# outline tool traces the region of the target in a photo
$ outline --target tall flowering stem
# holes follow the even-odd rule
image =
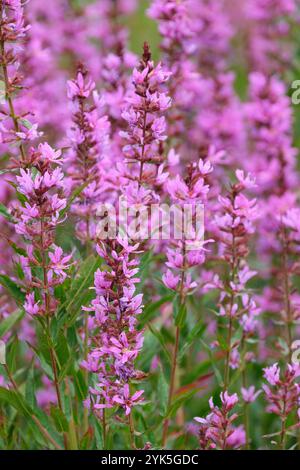
[[[13,160],[13,166],[21,167],[20,173],[16,178],[17,188],[20,195],[21,204],[15,203],[11,209],[12,217],[15,224],[15,230],[18,235],[23,236],[26,242],[26,256],[20,256],[20,268],[23,272],[24,288],[27,292],[24,307],[25,312],[31,316],[39,316],[47,337],[54,379],[54,385],[60,410],[62,411],[62,402],[58,378],[58,368],[50,333],[50,321],[56,310],[58,303],[54,294],[54,288],[58,285],[63,283],[67,276],[66,272],[69,266],[70,255],[65,256],[62,249],[55,245],[55,229],[65,219],[59,215],[66,206],[66,200],[63,193],[64,189],[64,175],[60,168],[62,163],[60,151],[55,151],[46,143],[40,144],[37,149],[31,148],[25,152],[25,142],[34,140],[42,134],[37,129],[37,124],[31,124],[26,118],[29,113],[21,110],[19,100],[14,101],[13,97],[18,90],[22,88],[22,78],[18,70],[21,46],[29,27],[24,25],[24,15],[23,4],[17,0],[1,1],[0,8],[0,38],[1,60],[6,102],[0,112],[4,117],[1,124],[1,144],[14,144],[20,149],[21,161]],[[65,436],[65,448],[68,443]]]
[[[290,364],[292,360],[294,332],[295,326],[299,320],[300,312],[296,294],[295,293],[295,281],[300,273],[298,259],[299,254],[300,232],[300,226],[299,221],[300,209],[295,207],[288,210],[280,217],[279,224],[279,239],[281,243],[282,251],[282,263],[275,272],[276,277],[282,286],[281,295],[283,301],[284,309],[282,313],[282,318],[286,328],[286,337],[288,349],[288,355]]]
[[[246,189],[255,187],[255,182],[250,175],[245,175],[243,171],[237,169],[236,174],[238,182],[231,185],[231,189],[226,197],[219,196],[219,200],[222,210],[221,214],[216,216],[216,222],[219,232],[220,250],[220,257],[225,261],[228,266],[228,279],[221,280],[217,277],[215,280],[215,287],[221,288],[220,307],[219,316],[226,318],[227,337],[226,342],[227,343],[224,371],[224,390],[227,390],[230,382],[230,364],[239,357],[238,350],[239,343],[232,344],[233,334],[236,326],[240,323],[245,326],[245,332],[255,321],[255,317],[258,312],[257,308],[253,300],[249,296],[247,292],[246,283],[257,273],[250,270],[246,262],[246,259],[249,253],[249,240],[250,236],[254,231],[254,227],[253,223],[257,217],[258,213],[255,199],[248,199],[244,193]]]
[[[217,236],[220,243],[219,247],[220,251],[219,256],[224,261],[228,268],[223,280],[216,276],[212,286],[221,290],[218,315],[226,319],[225,326],[226,330],[224,340],[225,348],[225,356],[223,386],[223,392],[227,391],[230,385],[230,368],[235,369],[241,366],[242,374],[242,386],[245,390],[247,385],[246,368],[247,362],[252,359],[252,354],[246,350],[247,340],[254,335],[257,325],[257,316],[260,312],[250,294],[246,283],[257,273],[250,270],[246,260],[249,253],[249,239],[254,230],[254,222],[258,215],[258,211],[255,199],[249,199],[244,195],[245,190],[255,188],[255,182],[251,175],[245,175],[243,171],[237,169],[236,174],[238,182],[232,185],[226,197],[219,196],[220,205],[222,212],[215,217],[218,229]],[[244,415],[246,435],[246,446],[248,449],[249,443],[248,408],[245,404],[244,409]],[[236,330],[242,326],[242,338],[233,340]],[[239,348],[243,354],[241,358]]]
[[[237,394],[229,395],[227,391],[221,393],[220,397],[221,401],[221,407],[215,406],[212,397],[209,401],[209,404],[211,411],[207,417],[205,418],[198,417],[194,418],[200,424],[199,431],[199,442],[201,450],[217,450],[240,449],[245,443],[245,433],[243,427],[236,427],[232,424],[238,417],[237,413],[232,412],[238,402],[238,398]]]
[[[1,0],[0,5],[0,62],[5,91],[5,97],[7,105],[1,106],[1,116],[2,120],[0,141],[3,144],[17,143],[20,151],[21,162],[24,167],[26,161],[25,142],[33,140],[41,135],[37,129],[37,124],[32,124],[25,119],[29,113],[19,110],[14,98],[15,93],[22,88],[22,76],[19,71],[19,60],[21,44],[26,39],[26,34],[30,27],[25,25],[24,14],[24,10],[21,0]]]
[[[69,135],[71,146],[68,157],[68,173],[71,190],[80,187],[84,188],[78,197],[76,197],[72,205],[72,211],[77,217],[76,234],[81,241],[89,245],[95,237],[95,217],[97,210],[97,203],[101,200],[101,196],[106,188],[101,164],[108,146],[110,125],[106,116],[100,114],[101,103],[97,93],[95,91],[95,84],[91,79],[86,69],[80,64],[77,70],[76,79],[68,81],[68,97],[72,101],[73,113],[73,122]],[[92,93],[94,93],[93,100],[91,103]]]
[[[142,380],[145,374],[135,369],[135,361],[143,345],[143,331],[137,331],[138,316],[142,311],[142,294],[135,294],[135,285],[140,280],[135,276],[138,272],[138,261],[135,257],[139,245],[130,245],[126,239],[119,239],[106,242],[106,244],[100,243],[97,247],[98,254],[105,260],[106,268],[95,273],[95,285],[96,297],[90,306],[83,309],[92,312],[89,318],[89,330],[91,335],[90,350],[87,360],[83,361],[82,366],[92,373],[95,378],[95,385],[89,388],[89,398],[86,403],[97,417],[102,420],[104,436],[107,432],[107,427],[104,410],[112,408],[122,408],[128,421],[131,437],[131,443],[134,448],[134,434],[132,408],[142,401],[143,390],[132,392],[132,381]]]
[[[261,71],[270,75],[277,73],[283,73],[286,67],[292,60],[293,45],[291,40],[293,24],[297,15],[297,1],[293,0],[252,0],[246,3],[244,13],[248,23],[247,46],[247,52],[249,64],[252,70]]]
[[[16,177],[18,185],[18,191],[24,196],[24,204],[15,208],[13,214],[15,221],[15,229],[18,234],[24,237],[27,242],[26,248],[27,256],[22,256],[20,260],[25,276],[25,288],[27,292],[24,308],[27,314],[34,317],[39,316],[47,334],[54,378],[54,383],[59,406],[62,411],[62,403],[58,379],[57,362],[50,335],[50,322],[57,309],[58,303],[54,294],[54,288],[65,281],[70,263],[71,255],[65,255],[62,249],[55,244],[55,231],[59,224],[63,222],[65,218],[60,214],[66,206],[66,199],[64,195],[64,175],[60,167],[62,163],[61,156],[61,151],[55,151],[47,143],[39,144],[38,150],[32,149],[27,158],[28,169],[20,169],[20,175]]]
[[[286,93],[286,85],[276,77],[268,77],[259,72],[250,74],[250,99],[246,106],[246,112],[249,128],[249,135],[255,143],[251,149],[252,154],[249,167],[257,176],[258,190],[262,196],[260,205],[262,214],[258,234],[258,249],[266,265],[267,275],[271,282],[263,292],[260,302],[263,309],[279,316],[283,327],[280,331],[282,342],[286,343],[287,354],[291,363],[294,324],[299,317],[298,296],[294,288],[294,277],[299,274],[298,266],[296,262],[299,242],[297,217],[298,211],[296,189],[299,183],[299,178],[296,171],[296,155],[297,151],[293,146],[292,134],[293,118],[290,100]]]
[[[292,426],[290,430],[295,429],[299,429],[300,423],[299,401],[300,399],[300,386],[296,379],[300,376],[299,366],[287,364],[286,370],[282,373],[276,362],[271,366],[264,369],[264,376],[268,383],[263,385],[266,400],[268,404],[267,409],[268,412],[279,416],[281,420],[281,427],[278,444],[281,450],[286,448],[286,439],[288,430],[287,425],[287,419],[292,412],[296,413],[297,419],[296,425]]]
[[[177,367],[177,358],[179,349],[180,331],[182,324],[181,316],[184,316],[183,311],[186,307],[186,296],[194,290],[197,286],[197,282],[193,281],[189,270],[194,267],[201,265],[205,260],[205,255],[204,242],[197,232],[197,216],[199,217],[199,209],[203,212],[203,205],[207,198],[209,187],[206,183],[207,178],[213,169],[209,161],[204,163],[201,159],[198,164],[191,164],[188,168],[188,173],[185,180],[179,177],[167,183],[167,189],[172,203],[177,204],[180,216],[183,216],[183,210],[189,203],[191,210],[189,220],[184,219],[188,226],[188,233],[185,233],[185,226],[179,240],[176,239],[174,234],[173,247],[168,249],[167,254],[168,259],[167,266],[169,268],[163,276],[163,281],[166,286],[177,293],[178,299],[178,321],[176,321],[175,343],[172,356],[171,372],[168,399],[168,408],[172,405],[175,388],[176,373]],[[163,430],[162,445],[165,446],[168,435],[169,419],[165,419],[163,426]]]
[[[172,108],[168,114],[168,138],[172,139],[172,143],[176,148],[184,146],[179,153],[183,152],[187,144],[180,139],[180,135],[188,130],[193,123],[193,116],[199,103],[197,93],[203,85],[202,80],[192,59],[194,53],[196,48],[195,43],[196,25],[195,18],[192,13],[194,5],[193,0],[184,0],[180,2],[173,0],[165,2],[158,0],[153,0],[148,10],[148,15],[157,21],[159,30],[162,37],[160,47],[163,53],[163,58],[172,73],[169,87],[172,98]],[[180,156],[185,158],[185,154]]]
[[[73,113],[72,125],[69,134],[71,145],[68,156],[68,164],[69,188],[75,191],[82,188],[82,190],[72,203],[71,212],[76,216],[76,235],[86,247],[89,253],[96,236],[96,219],[98,204],[107,187],[104,174],[105,167],[104,158],[108,146],[110,125],[106,116],[101,114],[102,108],[101,101],[95,89],[95,84],[91,79],[89,74],[82,64],[78,65],[76,79],[68,81],[68,96],[72,103]],[[84,360],[88,357],[88,318],[85,314],[84,327]],[[88,424],[88,414],[85,408],[84,413],[83,433],[87,432]],[[88,376],[86,372],[85,379],[88,385]]]
[[[159,144],[166,139],[166,122],[162,113],[166,111],[171,105],[171,100],[165,92],[161,89],[163,84],[169,79],[170,73],[164,70],[160,63],[155,67],[151,57],[151,53],[148,44],[145,42],[143,55],[138,68],[133,71],[133,92],[127,97],[128,106],[122,115],[129,125],[129,129],[120,133],[123,138],[127,140],[127,144],[123,149],[125,157],[129,163],[133,164],[133,174],[131,177],[127,172],[127,177],[137,183],[138,190],[143,185],[153,182],[153,172],[149,170],[149,165],[159,169],[163,162],[163,158],[159,150]]]

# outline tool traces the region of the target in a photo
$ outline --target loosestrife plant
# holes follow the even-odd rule
[[[0,449],[134,450],[139,449],[210,450],[299,449],[300,422],[299,349],[299,279],[300,227],[298,146],[299,130],[293,124],[299,113],[288,93],[291,83],[297,80],[297,54],[299,6],[297,1],[249,0],[243,3],[224,0],[149,0],[146,4],[132,0],[51,1],[46,5],[39,0],[0,0]]]

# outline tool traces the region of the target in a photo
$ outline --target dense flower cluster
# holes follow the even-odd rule
[[[14,215],[16,222],[15,227],[16,233],[23,236],[28,243],[26,247],[26,257],[21,256],[21,263],[24,270],[28,292],[24,306],[25,311],[31,315],[51,315],[55,310],[57,306],[55,299],[51,293],[54,287],[64,282],[70,263],[71,255],[65,255],[60,247],[55,244],[55,229],[64,219],[61,213],[65,209],[67,200],[64,196],[64,175],[61,168],[61,151],[55,150],[46,143],[41,143],[37,150],[31,149],[29,156],[30,168],[20,170],[20,176],[16,177],[19,192],[24,196],[24,204],[15,208]],[[41,293],[40,298],[36,298],[34,291],[30,292],[34,287]],[[36,270],[41,271],[41,279],[35,274]]]
[[[2,71],[2,81],[4,85],[4,91],[6,100],[1,102],[1,125],[0,144],[6,144],[17,143],[20,151],[21,161],[25,160],[24,144],[35,139],[41,135],[38,129],[37,123],[32,123],[28,120],[28,116],[32,111],[28,103],[25,109],[20,107],[20,103],[15,103],[12,97],[19,90],[24,86],[22,82],[22,75],[19,70],[20,46],[24,41],[25,36],[30,28],[26,23],[24,17],[24,9],[21,0],[17,1],[14,0],[10,1],[2,1],[0,7],[0,33],[1,55],[0,60]]]
[[[268,402],[267,411],[278,415],[281,419],[281,423],[280,442],[281,448],[285,448],[286,432],[288,431],[287,427],[287,420],[289,415],[294,412],[297,416],[297,427],[299,427],[300,415],[299,409],[300,399],[300,387],[296,380],[300,374],[299,367],[297,366],[288,364],[282,378],[280,377],[281,373],[280,367],[276,363],[271,366],[264,369],[264,376],[269,385],[263,384],[263,388],[267,402]]]
[[[159,64],[155,67],[151,57],[149,46],[145,42],[143,55],[139,67],[133,70],[133,89],[127,98],[128,106],[121,116],[127,121],[128,127],[126,131],[121,131],[121,137],[125,140],[126,144],[123,148],[127,166],[124,176],[134,183],[127,186],[127,196],[136,203],[149,204],[156,196],[154,192],[144,191],[143,185],[154,186],[163,182],[165,178],[163,174],[163,156],[161,152],[161,145],[166,139],[166,120],[162,114],[170,107],[171,100],[165,91],[161,89],[163,84],[169,79],[170,73]]]
[[[300,217],[297,113],[288,91],[298,83],[296,48],[300,6],[296,0],[148,0],[53,0],[46,5],[39,0],[0,0],[0,448],[107,449],[175,449],[228,450],[264,448],[299,449],[300,404],[299,369],[300,298],[299,289]]]
[[[101,196],[107,189],[104,170],[107,165],[105,158],[108,151],[110,125],[107,116],[101,114],[102,105],[101,100],[95,90],[95,84],[90,78],[86,70],[80,65],[77,72],[76,79],[68,82],[68,96],[73,105],[73,124],[69,133],[71,145],[67,161],[68,165],[68,173],[70,180],[69,186],[71,190],[84,186],[84,188],[78,197],[74,201],[72,207],[73,211],[79,220],[76,227],[77,236],[83,241],[88,242],[95,238],[95,217],[97,210],[97,203],[101,200]],[[93,92],[93,104],[88,104]]]
[[[217,449],[222,450],[239,448],[245,444],[245,432],[242,427],[234,427],[232,423],[237,419],[238,415],[235,413],[230,413],[234,408],[238,402],[238,397],[236,394],[230,395],[226,391],[221,393],[221,406],[220,408],[214,405],[212,397],[209,402],[211,412],[205,419],[203,418],[196,417],[195,420],[200,423],[199,438],[200,447],[202,450]]]
[[[95,314],[89,318],[88,330],[96,332],[92,338],[91,350],[86,361],[82,364],[89,371],[96,375],[96,386],[90,388],[90,398],[89,402],[95,410],[112,407],[116,405],[124,408],[126,416],[131,413],[131,408],[140,403],[143,390],[132,393],[130,389],[131,380],[140,380],[144,374],[134,368],[135,360],[143,345],[143,331],[137,331],[138,316],[142,311],[142,294],[137,294],[135,285],[140,280],[135,276],[138,272],[138,261],[133,257],[137,253],[138,245],[131,245],[125,240],[120,239],[107,245],[98,245],[97,252],[105,261],[107,265],[107,270],[98,270],[95,274],[95,286],[96,296],[90,307],[85,308],[86,311],[91,311]]]
[[[248,46],[248,51],[251,68],[265,72],[273,72],[283,71],[292,58],[291,51],[291,46],[289,39],[292,27],[292,23],[295,17],[297,5],[295,0],[254,0],[247,2],[245,9],[245,15],[247,15],[251,22]]]
[[[239,367],[240,359],[239,348],[241,344],[239,340],[233,341],[234,333],[240,326],[243,332],[242,341],[248,336],[253,334],[257,328],[257,317],[259,310],[254,300],[249,293],[247,286],[248,281],[258,273],[249,268],[247,261],[249,253],[249,239],[254,231],[254,224],[258,215],[256,199],[250,199],[244,194],[246,190],[253,189],[255,182],[252,177],[241,170],[236,170],[237,183],[231,185],[231,189],[226,197],[219,196],[221,211],[216,217],[218,247],[219,251],[218,256],[227,264],[227,272],[222,279],[216,274],[206,288],[215,288],[221,291],[218,315],[224,318],[226,323],[225,329],[227,336],[226,341],[226,355],[224,377],[224,384],[227,388],[229,381],[229,367],[235,369]],[[245,359],[250,360],[251,355]]]
[[[200,215],[199,212],[203,215],[204,207],[204,201],[206,203],[209,186],[206,182],[207,176],[213,171],[213,167],[209,161],[205,163],[200,159],[197,166],[195,163],[188,168],[188,175],[184,181],[179,175],[173,180],[169,180],[167,184],[167,190],[172,203],[176,204],[177,216],[175,212],[173,248],[169,247],[167,251],[167,256],[168,260],[166,264],[169,268],[163,276],[163,281],[167,287],[178,292],[181,298],[181,303],[189,292],[197,287],[197,283],[191,279],[191,275],[188,271],[192,268],[201,265],[205,262],[205,253],[207,250],[204,245],[213,240],[203,240],[203,226],[197,226],[197,217],[199,222]],[[180,220],[185,216],[185,229],[180,238],[176,240],[176,230],[181,227]],[[190,214],[183,216],[181,211],[187,204],[190,208]]]

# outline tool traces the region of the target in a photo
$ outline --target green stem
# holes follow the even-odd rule
[[[174,392],[177,362],[178,349],[179,349],[180,330],[178,326],[176,328],[175,346],[174,347],[172,361],[171,374],[169,391],[168,398],[168,405],[167,409],[169,409],[172,403],[173,396]],[[170,419],[166,418],[163,425],[163,429],[162,446],[165,447],[168,434],[169,420]]]
[[[0,48],[2,60],[1,64],[3,73],[4,84],[5,88],[5,97],[8,103],[11,118],[14,126],[15,132],[19,132],[20,130],[19,125],[18,118],[15,112],[14,107],[13,101],[11,95],[9,80],[8,70],[6,61],[5,57],[6,53],[5,48],[5,41],[1,38],[0,44]],[[0,37],[2,38],[3,33],[1,24],[3,20],[3,16],[4,10],[2,1],[1,0],[0,9]],[[25,162],[26,158],[23,144],[21,144],[20,147],[21,158],[22,162]]]
[[[180,335],[180,329],[177,325],[175,335],[175,343],[173,351],[172,359],[171,372],[170,383],[168,397],[168,404],[167,409],[169,410],[173,400],[174,391],[175,387],[176,371],[177,367],[177,358],[179,349]],[[180,306],[184,305],[185,301],[184,289],[185,271],[186,268],[184,264],[182,271],[180,285]],[[168,417],[164,421],[163,425],[162,446],[165,447],[168,435],[169,421]],[[185,259],[186,250],[185,241],[183,243],[183,258]]]
[[[129,417],[129,424],[130,436],[131,448],[135,450],[136,449],[135,440],[134,422],[133,419],[132,412],[130,412]]]
[[[249,421],[249,404],[245,402],[243,408],[244,412],[244,429],[245,427],[246,438],[245,449],[248,450],[250,449],[250,442]],[[242,387],[247,388],[246,363],[245,358],[246,348],[245,337],[243,336],[241,344],[243,353],[242,374]]]
[[[284,296],[284,300],[286,316],[286,332],[288,348],[289,352],[288,351],[289,364],[291,361],[293,351],[292,347],[293,339],[292,327],[293,319],[291,303],[290,298],[290,282],[288,262],[288,245],[287,234],[285,229],[283,229],[283,279],[284,287],[283,285]]]
[[[58,450],[62,450],[62,449],[51,436],[46,429],[35,415],[30,416],[34,422],[37,426],[42,434],[46,440],[47,444],[49,441],[53,446],[54,448]],[[12,385],[14,390],[18,393],[19,393],[18,387],[7,365],[3,364],[4,368],[9,379]]]

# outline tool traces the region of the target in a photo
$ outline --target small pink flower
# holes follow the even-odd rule
[[[80,72],[78,72],[76,79],[77,80],[70,80],[67,82],[68,92],[68,98],[73,99],[76,97],[88,98],[90,94],[93,90],[95,86],[94,82],[90,79],[85,80],[84,75]]]
[[[40,312],[40,308],[38,304],[38,302],[35,302],[34,293],[31,293],[26,295],[26,299],[24,305],[25,312],[29,314],[30,315],[38,315]]]
[[[145,391],[141,390],[136,392],[130,397],[130,394],[129,385],[125,384],[123,388],[123,395],[116,395],[112,398],[114,402],[119,404],[124,407],[126,416],[130,414],[131,412],[132,407],[136,405],[141,402],[141,397],[144,392]]]
[[[276,363],[271,366],[263,369],[264,371],[264,376],[269,383],[273,386],[278,384],[280,379],[280,369],[277,364],[278,363]]]
[[[244,402],[249,403],[251,403],[255,401],[258,396],[262,393],[262,390],[255,391],[255,387],[254,386],[250,386],[248,389],[243,387],[242,386],[241,391]]]
[[[223,404],[228,410],[231,410],[238,402],[238,396],[235,392],[233,395],[229,395],[227,391],[223,392],[222,392],[220,396]]]
[[[178,275],[174,275],[171,270],[168,269],[166,273],[163,275],[162,279],[165,286],[172,290],[176,290],[176,289],[178,286],[180,280],[180,276]]]

